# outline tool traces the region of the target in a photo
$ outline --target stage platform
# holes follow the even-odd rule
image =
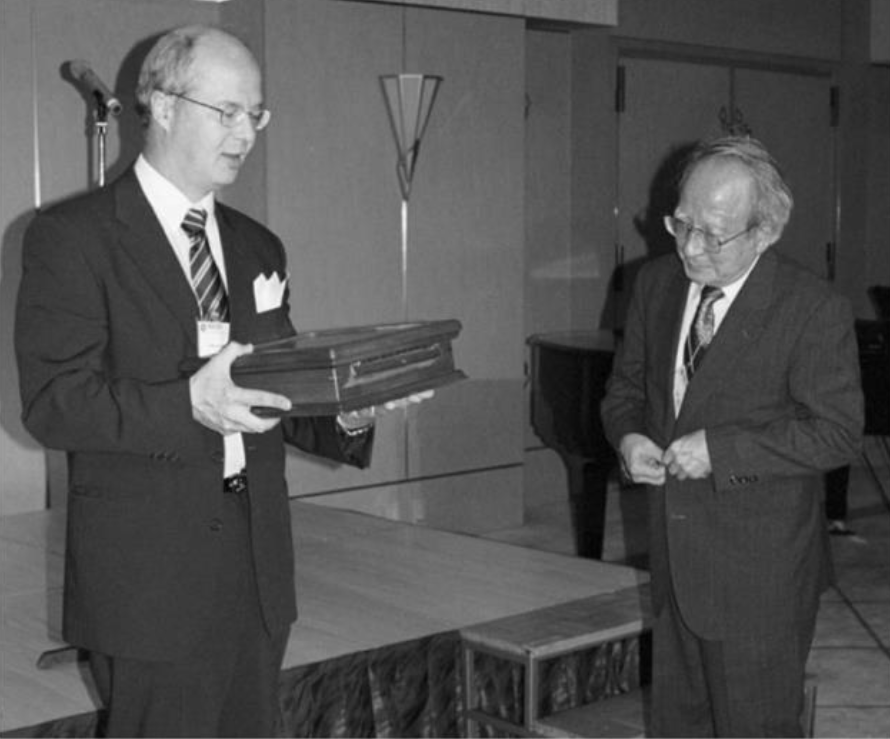
[[[282,671],[283,736],[457,736],[458,631],[464,627],[599,594],[635,587],[648,580],[648,574],[628,567],[545,552],[293,500],[292,506],[300,619],[292,631]],[[72,651],[64,651],[46,668],[36,666],[39,655],[65,647],[60,638],[65,511],[50,511],[2,517],[0,524],[0,734],[6,736],[89,736],[95,729],[98,711],[89,680]],[[622,672],[622,665],[610,665],[606,672]],[[618,653],[618,661],[636,657]]]

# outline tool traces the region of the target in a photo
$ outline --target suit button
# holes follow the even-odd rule
[[[211,520],[209,527],[211,531],[216,532],[220,532],[223,528],[223,524],[222,520],[218,518],[215,518]]]
[[[225,457],[223,451],[214,451],[210,456],[213,461],[218,462],[223,462]]]

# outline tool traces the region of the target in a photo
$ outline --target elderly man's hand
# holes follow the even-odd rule
[[[680,438],[672,442],[664,454],[663,461],[669,473],[680,479],[702,479],[710,475],[712,471],[710,458],[704,428]]]
[[[623,437],[620,442],[619,451],[622,469],[626,477],[636,483],[655,485],[663,485],[666,476],[662,458],[664,453],[662,449],[649,438],[641,434],[631,433]]]

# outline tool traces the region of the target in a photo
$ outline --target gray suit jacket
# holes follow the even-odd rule
[[[669,475],[665,485],[650,488],[650,558],[654,609],[660,611],[672,581],[680,609],[689,626],[703,638],[720,638],[729,631],[752,633],[811,616],[832,574],[822,506],[821,472],[850,462],[860,450],[863,421],[863,406],[853,317],[847,304],[822,281],[769,248],[760,259],[727,314],[685,396],[679,417],[673,409],[674,362],[688,282],[678,258],[673,254],[646,265],[636,281],[624,338],[601,409],[607,437],[615,447],[630,432],[645,434],[664,449],[675,439],[705,428],[713,472],[707,479],[679,481]]]

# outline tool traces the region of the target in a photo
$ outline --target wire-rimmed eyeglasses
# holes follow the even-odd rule
[[[729,243],[747,234],[759,226],[758,222],[753,223],[743,230],[726,238],[721,238],[711,232],[696,226],[684,220],[671,215],[665,215],[664,220],[665,228],[676,240],[681,247],[685,246],[697,231],[701,236],[704,250],[709,253],[718,253]]]
[[[252,127],[255,131],[261,131],[267,126],[271,118],[271,113],[267,108],[256,111],[248,110],[234,103],[227,103],[222,106],[215,106],[192,98],[183,94],[172,91],[165,93],[218,113],[221,125],[228,128],[234,128],[240,125],[245,119],[249,120]]]

